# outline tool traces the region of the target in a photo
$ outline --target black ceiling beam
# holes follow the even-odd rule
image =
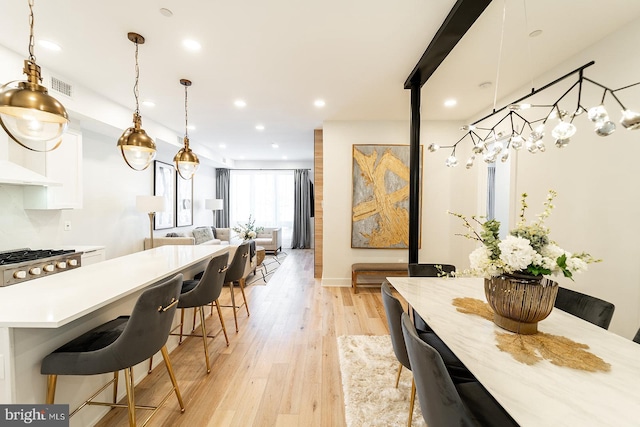
[[[491,2],[491,0],[458,0],[452,8],[448,15],[405,82],[404,89],[411,89],[413,83],[417,83],[422,87],[448,55],[477,19]]]

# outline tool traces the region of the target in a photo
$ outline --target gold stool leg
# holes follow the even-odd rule
[[[177,398],[182,412],[184,412],[185,408],[179,389],[172,367],[171,363],[167,349],[165,344],[161,350],[165,363],[168,372]]]
[[[200,313],[201,327],[205,356],[206,366],[207,370],[207,374],[210,373],[210,365],[208,348],[206,327],[205,326],[205,322],[204,307],[200,307]]]
[[[245,294],[244,289],[245,279],[243,278],[242,277],[239,281],[239,287],[240,287],[243,298],[245,304],[246,312],[247,310],[247,315],[250,316],[248,305]]]
[[[184,308],[181,308],[180,328],[179,333],[179,346],[182,342],[183,336],[184,316]],[[193,324],[195,325],[195,319]]]
[[[125,379],[127,395],[127,399],[128,413],[129,423],[130,427],[136,427],[135,405],[134,390],[132,368],[129,367],[124,370]]]
[[[114,373],[114,380],[113,385],[114,383],[113,396],[113,403],[116,404],[117,402],[118,385],[119,377],[119,372],[117,371],[115,372]]]
[[[47,379],[46,403],[47,404],[54,404],[56,385],[57,379],[57,375],[49,375],[48,374]]]
[[[218,300],[215,300],[214,302],[216,306],[224,335],[226,341],[226,345],[229,346],[229,341],[224,321]],[[212,302],[212,306],[213,308],[213,304]]]
[[[238,326],[236,308],[235,300],[235,296],[233,288],[233,282],[228,282],[230,283],[231,303],[231,304],[233,311],[236,333],[239,331]]]
[[[213,301],[210,305],[210,315],[208,316],[212,316],[213,314],[213,304],[214,306]]]
[[[196,320],[196,312],[198,308],[196,307],[194,307],[192,322],[192,334],[195,331],[196,327],[195,328]]]
[[[411,391],[410,406],[409,410],[408,427],[411,427],[415,400],[416,389],[415,385],[415,381],[412,377],[412,386]]]
[[[399,382],[399,381],[401,374],[403,366],[402,363],[399,363],[399,367],[398,369],[396,381],[395,386],[395,388],[398,388]]]

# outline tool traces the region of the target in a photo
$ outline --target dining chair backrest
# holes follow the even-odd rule
[[[411,366],[408,357],[401,325],[401,316],[403,313],[403,309],[399,300],[392,295],[391,290],[387,281],[384,281],[381,287],[382,299],[390,332],[393,349],[397,359],[402,365],[411,370]]]
[[[181,294],[180,297],[179,308],[194,307],[198,307],[206,305],[218,299],[221,293],[224,284],[229,254],[225,253],[212,258],[209,262],[202,276],[195,287],[189,291]]]
[[[559,309],[596,325],[607,330],[610,325],[615,308],[614,304],[601,299],[565,288],[559,286],[557,297],[554,306]]]
[[[248,241],[239,245],[235,252],[234,256],[232,260],[226,273],[225,279],[225,283],[234,282],[240,279],[244,276],[249,255],[249,243]]]
[[[453,272],[455,272],[456,268],[454,265],[446,264],[437,264],[427,263],[423,264],[413,263],[408,264],[408,271],[409,277],[437,277],[445,275],[449,275]]]
[[[408,315],[403,313],[401,317],[401,325],[408,355],[411,364],[418,396],[424,419],[429,426],[475,426],[473,419],[460,397],[439,353],[420,338]]]

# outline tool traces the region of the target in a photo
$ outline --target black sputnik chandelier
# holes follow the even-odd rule
[[[608,95],[622,110],[619,123],[628,130],[640,129],[640,113],[628,109],[619,98],[618,92],[640,84],[639,82],[618,88],[612,89],[585,76],[583,71],[596,62],[592,61],[537,89],[532,88],[530,93],[468,125],[461,127],[466,134],[452,145],[443,146],[433,143],[428,146],[430,153],[442,149],[452,149],[451,155],[445,161],[446,166],[454,167],[460,164],[456,155],[456,150],[461,143],[472,143],[471,154],[466,163],[466,168],[471,169],[478,157],[490,165],[500,159],[503,163],[509,159],[510,149],[517,151],[523,149],[533,154],[546,151],[545,139],[549,133],[556,147],[565,148],[577,131],[574,121],[577,117],[586,113],[588,119],[594,126],[594,130],[597,135],[604,137],[611,135],[616,129],[616,125],[610,118],[605,105]],[[535,95],[575,75],[577,79],[570,86],[556,101],[550,104],[533,104],[524,102]],[[583,91],[589,85],[602,92],[599,104],[586,108],[582,103]],[[499,116],[498,121],[490,127],[487,123]]]

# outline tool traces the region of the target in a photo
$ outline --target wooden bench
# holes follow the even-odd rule
[[[352,287],[355,293],[357,293],[357,280],[359,275],[380,276],[408,276],[408,263],[356,263],[352,265]]]

